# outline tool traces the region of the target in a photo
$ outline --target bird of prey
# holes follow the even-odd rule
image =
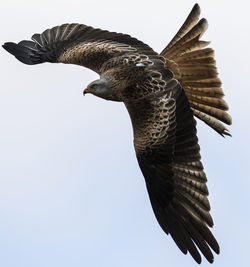
[[[207,179],[201,162],[200,149],[198,143],[195,117],[203,121],[211,127],[221,135],[230,135],[223,123],[231,125],[231,119],[227,112],[228,107],[223,98],[224,94],[221,88],[221,82],[218,76],[212,48],[205,48],[209,43],[201,40],[201,35],[207,30],[207,22],[204,18],[199,21],[200,7],[196,4],[180,29],[165,49],[159,54],[141,41],[128,35],[94,28],[81,24],[65,24],[48,29],[41,34],[33,34],[32,41],[24,40],[16,44],[9,41],[2,46],[20,61],[26,64],[32,65],[47,62],[56,63],[77,64],[88,68],[100,74],[100,79],[89,83],[83,94],[90,93],[107,100],[124,102],[132,122],[136,156],[144,178],[154,213],[162,229],[171,236],[178,247],[186,255],[188,251],[197,263],[201,262],[200,251],[211,264],[214,259],[212,250],[219,255],[219,245],[209,228],[213,226],[206,183]]]

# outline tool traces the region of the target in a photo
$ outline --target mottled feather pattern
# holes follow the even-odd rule
[[[107,42],[101,41],[103,42],[95,42],[81,43],[77,45],[73,46],[69,48],[60,55],[57,60],[58,62],[65,63],[83,65],[97,72],[97,73],[101,73],[102,65],[106,63],[107,61],[111,59],[116,55],[123,53],[127,53],[134,52],[136,49],[129,46],[126,46],[112,42]]]
[[[173,92],[169,92],[161,96],[163,97],[153,99],[145,97],[132,103],[127,104],[127,107],[132,117],[132,120],[135,131],[134,134],[134,138],[135,149],[138,155],[144,153],[146,153],[148,157],[152,160],[152,156],[151,152],[154,153],[154,150],[163,149],[167,138],[174,137],[175,131],[175,104],[175,99],[171,97]],[[143,107],[147,106],[147,112],[143,117],[140,115],[137,117],[134,110],[141,106]]]
[[[134,101],[138,101],[146,97],[156,98],[158,94],[159,95],[163,94],[167,91],[171,90],[176,87],[177,82],[173,77],[173,73],[167,69],[164,68],[164,61],[159,63],[157,60],[157,63],[154,62],[153,66],[149,65],[151,67],[144,68],[144,72],[138,77],[134,86],[130,86],[123,92],[123,96],[124,102],[133,99]]]
[[[165,60],[163,57],[161,57],[154,55],[155,54],[148,56],[150,55],[135,53],[134,51],[137,49],[133,48],[135,50],[127,51],[132,53],[114,57],[108,60],[102,65],[101,72],[103,73],[111,69],[113,69],[117,67],[137,67],[137,64],[142,63],[142,67],[149,67],[155,64],[156,60],[161,66],[164,66]]]

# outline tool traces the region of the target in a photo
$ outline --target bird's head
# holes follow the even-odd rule
[[[90,93],[99,97],[103,98],[107,100],[111,100],[112,98],[112,88],[111,83],[108,79],[102,78],[97,80],[96,80],[90,83],[87,87],[83,92],[84,95],[88,93]]]

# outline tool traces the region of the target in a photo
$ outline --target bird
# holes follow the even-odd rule
[[[207,47],[209,43],[200,39],[202,35],[206,30],[208,24],[205,18],[200,19],[200,6],[196,3],[181,28],[162,52],[158,53],[146,44],[130,35],[108,31],[77,23],[65,24],[48,29],[40,34],[34,34],[30,40],[24,40],[18,43],[9,42],[3,43],[3,48],[13,55],[21,62],[29,65],[33,65],[47,62],[56,63],[74,64],[86,67],[99,74],[99,78],[88,85],[82,94],[92,94],[105,100],[116,101],[124,103],[128,111],[132,123],[135,153],[140,168],[145,179],[145,183],[153,211],[160,226],[166,234],[170,235],[182,253],[189,253],[197,263],[201,263],[203,255],[211,264],[214,260],[214,253],[219,254],[220,250],[218,242],[210,230],[213,226],[213,220],[210,211],[210,204],[208,198],[207,178],[201,161],[200,148],[198,142],[196,124],[197,119],[204,122],[222,136],[231,135],[224,124],[231,125],[232,120],[227,111],[228,106],[224,99],[224,95],[218,75],[213,49]]]

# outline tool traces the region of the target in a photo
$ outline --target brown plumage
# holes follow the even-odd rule
[[[218,76],[216,65],[214,58],[214,51],[210,48],[205,48],[210,42],[201,41],[200,38],[207,28],[207,22],[205,18],[198,21],[200,12],[201,11],[197,3],[193,8],[191,12],[179,31],[169,44],[160,54],[166,58],[166,67],[169,67],[173,72],[176,78],[182,85],[188,99],[191,107],[195,116],[202,120],[222,135],[230,135],[226,128],[221,122],[228,124],[231,124],[231,118],[225,111],[229,109],[223,98],[224,94],[220,86],[221,86],[220,80]]]
[[[49,29],[42,33],[33,35],[32,41],[22,41],[18,44],[12,43],[6,43],[2,46],[23,63],[32,65],[47,62],[76,64],[90,68],[100,75],[100,79],[91,83],[84,92],[93,94],[108,100],[121,101],[126,105],[133,125],[135,150],[139,165],[145,178],[147,188],[154,213],[161,227],[166,233],[171,235],[176,244],[185,255],[188,251],[197,263],[201,262],[200,251],[211,264],[214,258],[212,252],[219,253],[219,245],[209,229],[213,225],[208,198],[207,181],[200,158],[200,150],[196,133],[196,122],[193,115],[202,120],[222,135],[229,134],[222,123],[231,124],[231,118],[225,111],[229,108],[223,98],[223,93],[215,64],[212,48],[204,48],[209,43],[199,40],[207,27],[206,19],[202,19],[197,23],[200,11],[196,4],[182,27],[166,48],[159,54],[142,42],[127,35],[102,30],[79,24],[66,24]]]

